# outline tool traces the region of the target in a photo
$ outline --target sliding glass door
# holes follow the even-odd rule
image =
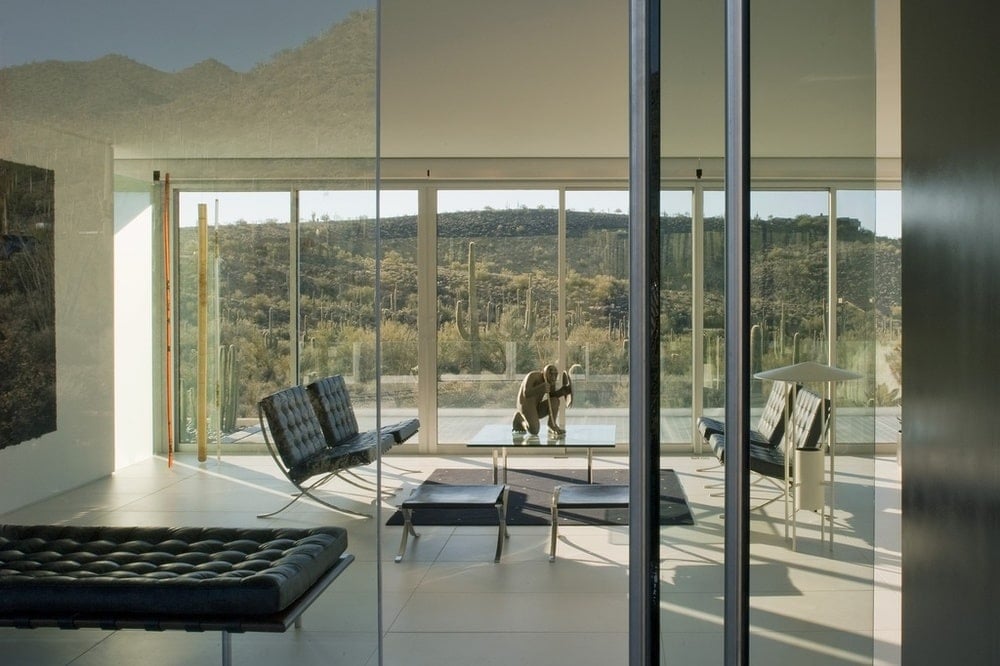
[[[439,444],[467,443],[483,423],[493,421],[510,424],[522,375],[550,363],[558,363],[558,242],[559,204],[558,193],[550,190],[440,190],[437,199],[437,360],[438,440]]]

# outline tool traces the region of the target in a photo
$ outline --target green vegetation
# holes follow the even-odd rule
[[[479,381],[443,383],[439,399],[442,406],[494,404],[497,392],[509,393],[509,381],[556,356],[558,332],[555,210],[525,209],[453,212],[438,217],[438,377],[484,375]],[[369,383],[374,365],[374,222],[317,220],[300,223],[300,349],[304,379],[339,372]],[[249,416],[258,397],[296,380],[288,376],[289,338],[289,227],[275,222],[227,225],[218,228],[221,345],[235,349],[241,416]],[[594,379],[577,398],[583,405],[624,405],[628,357],[628,219],[623,214],[571,212],[567,216],[566,334],[570,365]],[[752,304],[754,364],[757,369],[822,357],[826,338],[827,224],[824,216],[752,221]],[[855,220],[841,219],[839,223],[839,338],[844,346],[841,360],[872,376],[878,335],[892,345],[900,308],[898,240],[876,238]],[[385,376],[410,376],[416,373],[417,323],[416,219],[412,216],[382,220],[382,363]],[[662,227],[661,362],[664,406],[686,406],[690,401],[691,220],[684,217],[664,217]],[[705,220],[705,354],[709,403],[721,401],[723,387],[718,379],[723,363],[724,223],[719,217]],[[181,234],[181,354],[190,355],[194,344],[196,274],[190,259],[196,255],[196,230],[184,229]],[[892,393],[862,385],[855,403]]]
[[[0,415],[0,449],[35,438],[56,429],[56,364],[54,266],[54,186],[53,171],[0,160],[0,301]]]

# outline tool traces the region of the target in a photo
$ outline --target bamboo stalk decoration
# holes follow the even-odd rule
[[[208,374],[208,233],[207,204],[198,204],[199,251],[198,288],[198,312],[197,319],[198,331],[197,354],[198,358],[197,407],[197,455],[199,463],[207,460]]]

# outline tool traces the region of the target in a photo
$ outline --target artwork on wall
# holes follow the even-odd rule
[[[54,171],[33,166],[0,160],[0,308],[0,449],[37,438],[56,429],[56,359],[54,269]]]

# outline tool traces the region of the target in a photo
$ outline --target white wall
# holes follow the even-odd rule
[[[153,240],[153,210],[148,185],[137,183],[141,191],[124,191],[116,185],[114,219],[114,306],[117,313],[114,330],[115,392],[115,440],[117,444],[115,460],[116,469],[152,456],[153,400],[150,392],[153,385],[153,318],[153,275],[150,256],[156,246]]]
[[[0,512],[5,512],[86,483],[111,473],[114,465],[113,392],[112,187],[111,147],[104,143],[0,119],[0,158],[55,171],[55,299],[57,383],[57,429],[39,438],[0,450]]]

